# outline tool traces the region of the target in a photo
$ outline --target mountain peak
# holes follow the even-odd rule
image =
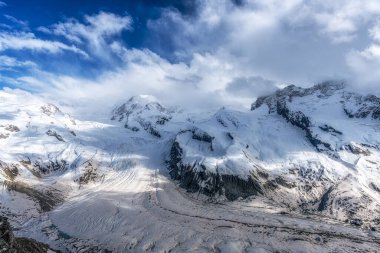
[[[112,115],[111,120],[116,120],[121,121],[126,118],[128,119],[130,115],[135,114],[135,115],[146,114],[146,113],[150,114],[159,114],[163,113],[167,111],[167,109],[161,105],[155,97],[150,95],[137,95],[139,96],[134,96],[129,99],[124,103],[117,107],[112,111]]]
[[[290,85],[282,89],[276,91],[274,94],[265,96],[259,97],[257,99],[251,106],[251,111],[259,107],[264,103],[273,104],[273,100],[278,100],[279,98],[283,99],[287,98],[290,99],[294,97],[302,97],[309,96],[314,94],[320,98],[325,98],[333,95],[340,91],[344,91],[347,86],[345,82],[341,81],[324,81],[326,82],[319,83],[309,88],[305,88],[293,85]]]
[[[143,105],[151,103],[157,103],[158,101],[158,100],[155,96],[149,95],[135,95],[137,96],[133,96],[126,102],[129,103],[135,103]]]

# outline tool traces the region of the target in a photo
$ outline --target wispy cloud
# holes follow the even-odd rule
[[[9,30],[12,29],[12,26],[7,24],[0,23],[0,28],[7,29]]]
[[[33,62],[29,61],[20,61],[13,57],[6,56],[4,55],[0,55],[0,67],[23,67],[27,66],[30,67],[35,66],[37,65]]]
[[[24,32],[12,32],[14,33],[6,32],[0,32],[0,51],[4,51],[9,49],[16,50],[29,50],[55,54],[59,53],[63,51],[70,51],[74,53],[82,55],[86,57],[89,56],[85,52],[78,48],[72,45],[67,45],[61,42],[48,40],[43,40],[35,37],[34,33]]]
[[[23,29],[28,30],[29,28],[28,22],[26,21],[20,20],[10,15],[6,14],[4,14],[4,17],[10,21]]]
[[[5,2],[1,1],[0,2],[0,8],[3,7],[7,6],[7,4]]]
[[[75,19],[69,19],[65,22],[58,23],[48,27],[40,27],[39,31],[64,37],[69,41],[89,48],[93,54],[106,57],[109,52],[109,46],[112,42],[114,37],[119,35],[123,31],[132,29],[132,18],[129,16],[121,16],[111,13],[101,12],[93,16],[86,15],[84,18],[84,24]]]

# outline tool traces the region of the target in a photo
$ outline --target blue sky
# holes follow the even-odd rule
[[[99,0],[73,1],[57,1],[39,0],[33,1],[15,0],[5,2],[1,10],[0,22],[2,23],[5,31],[16,30],[32,32],[39,38],[50,40],[52,39],[65,42],[62,38],[61,39],[41,31],[40,27],[47,27],[60,22],[71,19],[76,19],[83,22],[85,15],[95,15],[101,12],[117,15],[121,17],[126,16],[131,17],[131,25],[130,29],[121,30],[117,36],[126,46],[136,48],[150,48],[150,50],[157,52],[166,57],[171,58],[169,45],[153,43],[152,38],[147,28],[147,21],[158,19],[163,8],[173,9],[185,15],[193,15],[195,11],[195,5],[190,1],[179,1],[167,0],[159,1],[151,0],[131,1]],[[32,60],[38,63],[44,70],[64,72],[76,75],[80,73],[90,76],[110,66],[98,61],[92,61],[88,58],[85,59],[76,54],[61,54],[56,57],[46,54],[37,54],[23,50],[23,52],[8,50],[7,55],[24,60]],[[115,64],[116,66],[119,60],[114,58]]]
[[[334,1],[314,0],[153,0],[128,1],[102,0],[72,1],[24,0],[0,0],[0,86],[22,89],[44,96],[53,97],[64,103],[70,103],[79,105],[90,104],[105,106],[138,94],[151,94],[170,104],[183,104],[190,107],[216,108],[222,105],[247,106],[258,96],[267,94],[287,84],[306,86],[329,79],[343,79],[361,92],[377,92],[380,76],[375,70],[380,68],[380,2],[376,0],[338,0]]]

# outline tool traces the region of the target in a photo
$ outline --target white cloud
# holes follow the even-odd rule
[[[0,2],[0,8],[3,7],[7,6],[7,4],[5,2],[1,1]]]
[[[350,67],[353,74],[352,80],[353,86],[357,89],[361,91],[374,93],[379,94],[378,88],[380,83],[380,73],[375,70],[380,69],[380,45],[374,44],[362,51],[352,51],[347,55],[346,60],[349,67]]]
[[[345,79],[357,74],[347,60],[349,52],[359,52],[363,61],[369,60],[367,55],[377,55],[378,46],[372,43],[371,39],[376,40],[380,38],[379,28],[375,26],[371,31],[370,38],[366,38],[364,34],[377,20],[380,13],[380,0],[338,0],[334,1],[316,0],[247,0],[238,6],[234,5],[228,0],[198,0],[198,14],[194,17],[189,17],[171,9],[166,10],[160,19],[149,22],[149,26],[156,36],[152,40],[162,40],[172,47],[171,50],[177,55],[177,59],[188,61],[192,59],[194,54],[208,52],[216,58],[228,62],[247,76],[261,76],[267,79],[302,85],[309,85],[327,79]],[[363,44],[369,45],[367,50],[362,50]],[[168,35],[167,30],[173,31]]]
[[[3,67],[33,67],[37,65],[33,62],[29,61],[20,61],[15,58],[3,55],[0,55],[0,68]]]
[[[308,1],[304,0],[302,4],[304,13],[302,21],[309,19],[313,20],[321,33],[327,35],[334,43],[351,42],[356,37],[359,30],[369,22],[375,18],[380,14],[380,2],[376,0],[340,0],[330,1],[316,0]]]
[[[34,33],[24,32],[16,32],[12,33],[4,32],[0,32],[0,51],[4,51],[9,49],[16,50],[28,50],[37,51],[55,54],[59,53],[63,51],[69,51],[86,56],[88,55],[83,51],[76,47],[72,45],[70,46],[58,41],[43,40],[35,37]]]
[[[113,37],[120,35],[122,31],[131,29],[132,21],[131,17],[126,15],[125,16],[121,16],[111,13],[101,12],[92,16],[86,15],[84,18],[84,24],[75,19],[69,19],[65,22],[61,22],[53,25],[50,27],[40,27],[39,31],[65,37],[68,40],[74,43],[89,47],[92,54],[103,57],[109,57],[109,44],[113,42]]]
[[[242,106],[249,107],[256,96],[263,94],[251,91],[250,96],[241,96],[226,89],[234,79],[245,74],[227,63],[209,54],[197,54],[189,64],[179,63],[171,63],[148,50],[129,50],[124,48],[124,65],[116,70],[104,72],[95,79],[89,79],[48,73],[41,71],[36,71],[31,75],[26,75],[18,78],[16,82],[23,83],[20,87],[43,95],[66,104],[71,104],[78,108],[77,114],[103,111],[107,114],[111,107],[128,99],[133,95],[146,94],[154,95],[166,105],[179,105],[192,110],[217,110],[221,105]]]
[[[371,60],[376,59],[380,59],[380,45],[376,44],[372,44],[367,48],[359,53],[359,55],[367,59]]]
[[[380,69],[380,24],[378,20],[377,20],[372,27],[368,30],[369,36],[372,40],[368,41],[368,46],[363,49],[356,49],[352,50],[347,54],[346,59],[347,64],[350,68],[353,74],[353,81],[356,85],[355,86],[361,90],[378,94],[380,94],[378,87],[380,83],[380,74],[375,70]]]
[[[265,79],[259,76],[254,76],[252,77],[240,77],[235,79],[226,86],[226,91],[234,95],[242,97],[247,97],[251,99],[254,97],[268,95],[276,91],[277,87],[276,83],[270,80]]]
[[[223,105],[249,105],[257,96],[266,94],[275,90],[278,83],[285,84],[309,85],[328,78],[352,78],[357,84],[372,90],[380,80],[380,75],[375,70],[380,68],[379,26],[376,20],[380,10],[380,2],[376,0],[338,0],[334,1],[314,0],[245,0],[242,5],[236,6],[229,0],[198,0],[197,15],[184,15],[173,9],[164,10],[160,19],[148,21],[153,46],[165,43],[165,49],[156,48],[150,49],[128,49],[120,38],[123,31],[131,29],[132,19],[128,16],[120,16],[104,12],[91,16],[85,16],[83,22],[74,19],[38,29],[43,32],[62,37],[77,47],[69,46],[60,42],[44,41],[29,33],[5,34],[9,37],[17,37],[14,42],[3,43],[0,34],[0,51],[8,48],[37,50],[53,53],[64,51],[87,50],[91,57],[113,60],[115,55],[122,60],[122,64],[111,70],[104,71],[92,79],[48,73],[36,69],[32,75],[26,75],[17,79],[17,83],[23,83],[23,87],[69,103],[77,104],[79,108],[97,111],[104,108],[107,112],[109,107],[134,95],[143,94],[155,95],[166,104],[179,104],[189,107],[201,109],[206,108],[211,110]],[[172,62],[152,52],[154,49],[163,54],[167,53],[176,56]],[[362,35],[369,30],[368,38]]]
[[[29,28],[28,22],[26,21],[20,20],[10,15],[4,14],[4,17],[13,23],[19,26],[23,29],[24,29],[28,30]]]
[[[380,22],[376,22],[376,23],[369,31],[370,35],[374,41],[380,42]]]

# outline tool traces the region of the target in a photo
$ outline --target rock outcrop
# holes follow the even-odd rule
[[[12,229],[7,219],[7,218],[0,216],[0,252],[3,253],[47,253],[60,252],[58,251],[52,250],[49,246],[43,243],[34,240],[29,238],[17,237],[14,236]]]

